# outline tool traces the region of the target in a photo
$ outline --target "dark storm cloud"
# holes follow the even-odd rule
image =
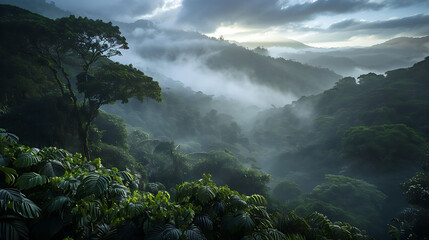
[[[417,15],[398,19],[394,19],[383,21],[368,22],[364,22],[353,20],[346,20],[332,25],[326,30],[343,31],[369,30],[390,29],[396,29],[396,30],[400,29],[413,30],[420,29],[425,30],[429,33],[429,15],[418,14],[420,15]]]
[[[268,0],[248,0],[242,1],[220,0],[208,0],[204,1],[198,0],[183,0],[181,12],[179,16],[178,21],[195,27],[199,30],[206,32],[212,31],[221,24],[239,24],[257,26],[265,26],[278,25],[309,20],[320,14],[335,14],[350,13],[365,10],[376,10],[384,7],[384,4],[372,3],[367,0],[321,0],[299,4],[290,5],[288,1]]]
[[[101,18],[105,19],[114,20],[134,19],[136,17],[147,14],[151,14],[155,9],[162,6],[164,2],[160,0],[111,0],[107,1],[103,0],[54,0],[55,4],[61,8],[71,11],[77,14],[93,17]]]
[[[406,7],[416,5],[429,5],[429,1],[425,0],[387,0],[383,3],[386,5],[392,7]]]

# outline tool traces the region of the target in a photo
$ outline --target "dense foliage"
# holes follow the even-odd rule
[[[319,239],[323,237],[330,239],[370,239],[358,229],[343,223],[332,223],[323,215],[316,213],[310,215],[307,220],[290,213],[286,216],[268,213],[265,206],[267,202],[263,196],[255,194],[247,196],[231,190],[226,186],[218,188],[206,174],[201,179],[193,182],[185,182],[176,186],[174,201],[166,191],[159,191],[154,194],[144,191],[144,181],[126,171],[104,168],[99,158],[88,163],[80,154],[72,155],[65,150],[49,147],[41,149],[33,148],[19,144],[17,136],[0,129],[0,172],[2,179],[0,183],[0,212],[2,216],[0,220],[0,239],[14,240],[19,239],[139,239],[205,239]]]
[[[349,77],[341,79],[334,87],[320,94],[302,98],[290,105],[261,112],[256,119],[248,119],[260,110],[252,107],[245,108],[238,103],[193,91],[174,81],[155,74],[163,88],[163,104],[157,103],[161,98],[159,84],[132,66],[112,62],[107,57],[117,55],[128,46],[119,29],[110,23],[73,16],[52,20],[15,7],[0,5],[0,27],[5,37],[0,38],[0,124],[9,130],[0,129],[0,239],[255,239],[369,239],[364,232],[350,225],[365,229],[380,238],[387,237],[386,224],[395,217],[388,230],[392,239],[423,239],[429,235],[426,228],[428,220],[428,166],[426,149],[429,135],[428,58],[410,68],[391,71],[385,75],[367,74],[356,79]],[[275,85],[295,69],[304,72],[310,67],[289,61],[269,58],[266,62],[249,50],[229,45],[206,61],[211,68],[220,70],[230,67],[229,62],[239,69],[271,65],[255,73],[257,80],[271,74],[269,85]],[[312,71],[293,78],[309,80],[296,82],[290,87],[312,93],[326,84],[310,86],[315,75]],[[327,71],[322,75],[325,80],[336,74]],[[16,132],[27,146],[19,144],[17,136],[8,132]],[[414,175],[418,165],[423,162],[423,171]],[[83,152],[74,155],[60,148]],[[152,98],[142,104],[143,96]],[[401,193],[412,207],[404,210],[408,206]],[[128,104],[111,104],[117,101]],[[246,62],[236,61],[246,57]]]

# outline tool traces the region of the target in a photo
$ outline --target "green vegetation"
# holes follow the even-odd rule
[[[52,81],[51,85],[55,86],[52,90],[64,101],[72,106],[72,111],[66,113],[73,118],[83,154],[90,161],[88,140],[90,127],[98,113],[98,109],[103,105],[119,101],[126,103],[130,97],[142,101],[145,96],[161,101],[160,89],[157,83],[133,67],[102,60],[112,56],[121,55],[120,49],[129,49],[125,37],[120,35],[119,28],[109,23],[105,23],[100,20],[93,20],[81,17],[77,18],[73,16],[52,20],[39,16],[18,8],[2,6],[2,19],[0,26],[6,37],[3,41],[5,45],[13,45],[22,52],[36,56],[39,67],[51,72],[52,76],[46,81]],[[67,60],[76,62],[72,71],[66,66]],[[71,77],[75,77],[74,82]]]
[[[323,215],[316,213],[310,215],[307,221],[291,213],[287,217],[277,214],[269,214],[264,206],[267,202],[262,195],[255,194],[247,196],[231,190],[227,186],[219,187],[214,184],[209,175],[203,175],[202,179],[192,182],[185,182],[176,186],[174,200],[167,191],[159,191],[154,194],[144,191],[145,182],[137,176],[114,168],[104,168],[99,158],[89,162],[79,154],[72,155],[65,150],[51,147],[41,149],[33,148],[19,144],[17,136],[0,129],[0,153],[1,167],[0,212],[2,216],[0,222],[0,239],[93,239],[178,239],[318,239],[325,237],[332,239],[370,239],[358,229],[343,223],[332,223]],[[315,227],[310,227],[310,223],[314,223]]]
[[[0,239],[260,239],[370,239],[362,229],[379,238],[386,238],[388,233],[394,239],[424,239],[427,235],[429,187],[427,154],[424,150],[429,138],[429,97],[428,93],[429,57],[409,68],[390,71],[386,75],[366,74],[356,79],[349,77],[341,79],[333,88],[317,95],[303,97],[289,105],[260,112],[255,119],[243,121],[247,113],[255,114],[258,110],[254,108],[242,109],[241,105],[188,89],[174,81],[157,76],[165,85],[161,104],[161,89],[157,82],[132,66],[112,62],[108,57],[120,55],[119,50],[129,48],[118,27],[102,21],[73,16],[52,20],[12,6],[0,5],[0,29],[5,37],[0,39],[0,127],[0,147]],[[274,85],[285,77],[277,70],[286,65],[291,67],[281,70],[293,75],[292,67],[302,72],[309,67],[279,59],[272,59],[263,63],[252,51],[230,46],[229,50],[214,55],[208,63],[212,69],[225,69],[232,60],[235,68],[243,69],[258,65],[272,65],[255,73],[258,79],[271,74],[274,80],[266,84]],[[310,86],[315,74],[309,72],[293,79],[309,79],[295,84],[291,88],[312,92],[325,84]],[[414,173],[423,161],[423,172]],[[236,61],[237,57],[246,58],[247,62]],[[233,115],[243,115],[242,119],[234,119]],[[394,216],[393,224],[385,227]],[[324,79],[334,74],[327,72]]]

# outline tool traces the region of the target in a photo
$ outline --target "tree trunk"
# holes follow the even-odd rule
[[[79,131],[78,129],[79,134],[79,138],[81,146],[82,153],[84,157],[85,157],[87,161],[90,161],[90,157],[88,139],[88,129],[83,127],[80,123],[79,125]]]

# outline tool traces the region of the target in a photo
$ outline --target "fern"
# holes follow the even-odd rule
[[[247,203],[257,205],[266,205],[267,203],[266,199],[262,195],[256,194],[254,194],[248,197],[247,198]]]
[[[37,173],[33,172],[28,172],[30,173],[25,173],[20,176],[17,180],[17,181],[15,185],[21,190],[31,189],[32,188],[47,183],[48,180],[46,176],[43,176]]]
[[[42,160],[36,155],[39,151],[39,149],[35,148],[33,148],[29,150],[31,151],[25,152],[23,152],[19,153],[17,158],[13,163],[13,165],[20,168],[24,168],[32,166],[40,162]]]

